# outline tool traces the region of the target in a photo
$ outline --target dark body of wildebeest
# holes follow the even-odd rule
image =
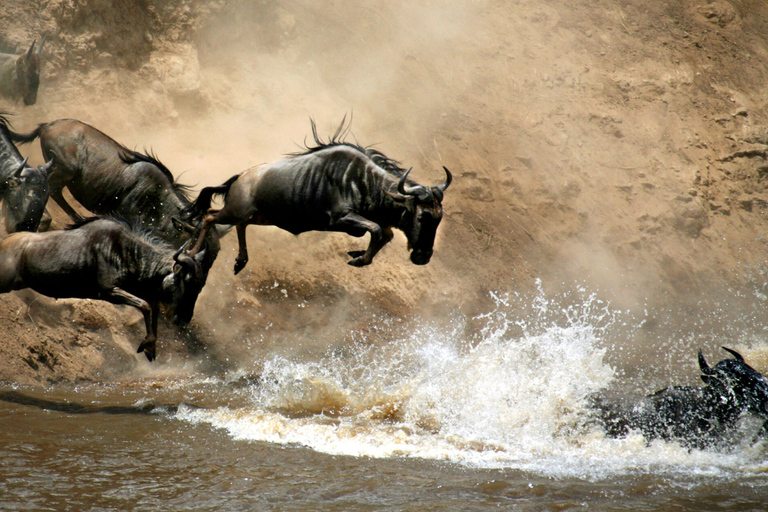
[[[152,155],[132,151],[92,126],[74,119],[61,119],[40,125],[30,134],[11,133],[12,139],[19,143],[28,143],[39,137],[43,155],[46,160],[54,159],[48,178],[52,198],[76,223],[83,219],[63,197],[64,186],[84,208],[97,215],[113,216],[127,221],[136,229],[146,231],[177,248],[199,232],[196,227],[181,221],[185,208],[189,206],[188,187],[177,183],[169,169]],[[220,250],[219,233],[214,230],[205,236],[206,256],[203,266],[206,276]]]
[[[36,231],[40,225],[49,195],[49,188],[47,178],[51,162],[39,167],[33,167],[27,164],[27,160],[23,158],[11,140],[6,114],[0,111],[0,200],[5,223],[6,232],[11,233],[19,231]]]
[[[21,98],[25,105],[34,105],[37,100],[37,96],[40,80],[41,56],[43,46],[45,42],[45,37],[36,50],[34,40],[28,50],[21,55],[0,53],[0,95],[16,101]]]
[[[29,288],[41,294],[55,298],[87,298],[107,301],[116,304],[130,305],[140,310],[144,317],[147,335],[138,349],[151,361],[155,359],[159,306],[163,302],[174,308],[174,322],[183,325],[191,320],[196,300],[205,282],[205,278],[201,263],[205,258],[204,250],[193,257],[181,248],[177,250],[131,229],[127,224],[106,218],[92,218],[68,229],[38,233],[15,233],[0,242],[0,293]]]
[[[741,421],[751,417],[763,423],[753,437],[754,442],[767,437],[768,429],[768,380],[747,364],[739,353],[723,346],[735,358],[722,360],[710,368],[700,350],[698,356],[702,380],[708,385],[704,387],[684,386],[671,386],[636,401],[623,398],[598,395],[591,398],[591,407],[598,422],[610,437],[623,437],[632,431],[640,432],[647,440],[660,439],[677,442],[690,448],[702,449],[711,447],[726,446],[739,437]]]
[[[235,225],[238,234],[239,252],[234,269],[236,275],[248,261],[245,230],[248,225],[273,225],[295,234],[310,231],[336,231],[359,237],[370,232],[370,242],[366,251],[352,251],[350,265],[367,266],[380,249],[393,238],[392,228],[398,228],[406,234],[413,264],[427,264],[431,257],[437,229],[442,217],[442,202],[444,193],[451,181],[451,173],[444,167],[447,178],[442,184],[430,187],[416,184],[407,178],[410,170],[404,171],[397,163],[378,151],[337,140],[344,123],[328,143],[320,141],[313,121],[312,128],[316,146],[273,163],[252,168],[231,178],[221,186],[204,188],[188,211],[193,219],[203,218],[203,225],[200,240],[211,226],[218,224]],[[223,207],[219,210],[209,210],[212,198],[215,194],[226,194]],[[200,247],[199,241],[192,253]]]

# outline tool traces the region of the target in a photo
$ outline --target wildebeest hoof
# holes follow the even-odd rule
[[[236,259],[234,267],[234,274],[236,275],[244,268],[247,263],[247,260]]]
[[[140,344],[137,350],[137,353],[145,352],[144,353],[150,363],[156,359],[156,347],[154,342],[149,342],[145,341]]]
[[[352,266],[358,267],[362,267],[370,264],[370,262],[367,262],[363,256],[359,256],[361,257],[356,257],[349,261],[348,264]]]
[[[349,251],[347,254],[351,257],[356,258],[360,258],[365,255],[365,251],[359,250],[361,251]]]

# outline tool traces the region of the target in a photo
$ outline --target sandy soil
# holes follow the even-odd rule
[[[587,285],[620,309],[694,308],[701,297],[723,293],[764,301],[768,151],[768,4],[760,0],[604,0],[563,2],[552,0],[410,2],[374,0],[354,2],[180,0],[139,2],[135,8],[103,0],[53,0],[41,3],[0,0],[0,47],[20,50],[47,32],[45,63],[37,106],[26,107],[3,100],[17,130],[28,131],[41,122],[69,116],[93,124],[132,148],[151,148],[182,181],[199,187],[218,184],[233,174],[296,150],[310,134],[309,117],[316,119],[321,134],[331,135],[344,117],[353,117],[350,139],[375,147],[414,169],[413,177],[423,183],[441,182],[443,164],[454,172],[432,262],[424,268],[411,265],[400,233],[367,269],[346,266],[346,251],[364,247],[367,241],[336,234],[310,233],[296,237],[273,228],[249,227],[250,264],[238,277],[231,274],[236,243],[231,234],[200,299],[193,326],[181,331],[163,322],[158,361],[151,365],[132,352],[144,333],[138,313],[91,301],[53,301],[28,292],[0,296],[0,380],[27,383],[71,382],[184,372],[222,372],[249,365],[265,354],[288,350],[311,354],[355,341],[385,342],[419,321],[449,322],[455,314],[467,318],[490,307],[490,291],[534,292],[537,278],[551,291]],[[22,149],[34,163],[42,163],[37,144]],[[61,213],[53,207],[56,228],[65,224]]]

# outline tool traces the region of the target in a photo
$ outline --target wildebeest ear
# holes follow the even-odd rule
[[[193,234],[197,231],[195,227],[188,223],[187,223],[176,217],[171,217],[172,222],[174,226],[177,230],[185,232],[189,234]]]
[[[402,195],[398,193],[393,193],[386,189],[387,188],[382,187],[382,191],[390,197],[395,201],[399,203],[404,203],[407,199],[407,197]]]

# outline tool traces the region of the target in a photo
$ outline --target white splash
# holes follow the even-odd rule
[[[588,421],[586,397],[608,385],[614,377],[614,370],[604,362],[603,334],[616,322],[616,314],[593,296],[580,297],[574,306],[561,306],[540,294],[534,302],[534,318],[524,321],[513,316],[519,309],[508,296],[496,296],[497,309],[478,318],[485,324],[474,344],[460,338],[463,325],[427,327],[385,347],[356,345],[342,355],[331,355],[317,362],[298,362],[278,356],[265,364],[259,384],[250,388],[252,407],[208,410],[181,408],[177,418],[226,430],[236,439],[302,445],[328,454],[371,457],[406,456],[448,461],[480,467],[520,469],[550,475],[598,479],[617,474],[658,471],[718,474],[744,466],[744,456],[691,451],[672,443],[654,442],[649,445],[639,434],[622,439],[608,439]]]

